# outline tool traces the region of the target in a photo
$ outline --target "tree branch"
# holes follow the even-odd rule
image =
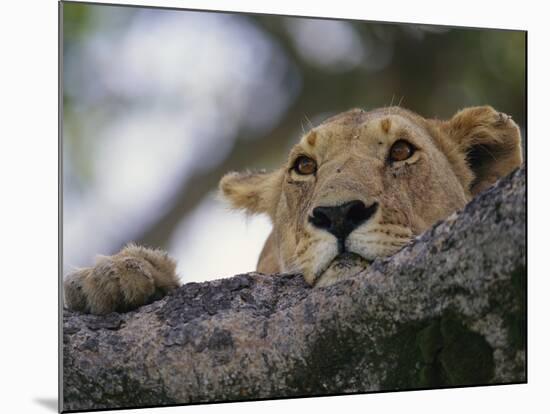
[[[526,248],[525,171],[520,169],[478,197],[461,212],[438,224],[389,259],[375,261],[368,270],[327,288],[309,288],[299,275],[270,276],[251,273],[211,282],[186,284],[167,297],[133,312],[100,317],[63,311],[63,410],[78,410],[272,398],[465,385],[524,382],[526,378],[525,365]]]

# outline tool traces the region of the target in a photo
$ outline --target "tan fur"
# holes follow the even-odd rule
[[[307,137],[307,141],[310,146],[314,146],[317,138],[315,131],[311,131],[311,132]]]
[[[462,208],[473,196],[522,164],[519,128],[510,118],[488,106],[463,109],[448,121],[430,120],[404,109],[396,107],[379,109],[368,112],[356,109],[332,117],[309,133],[291,150],[287,163],[272,173],[242,175],[231,173],[222,179],[221,191],[235,208],[241,208],[252,213],[265,213],[271,218],[273,228],[260,257],[257,269],[262,272],[301,272],[309,283],[315,284],[333,260],[340,254],[335,237],[326,231],[315,227],[307,221],[316,206],[336,206],[358,199],[366,205],[377,203],[379,207],[375,215],[352,232],[345,241],[345,249],[370,261],[377,257],[391,255],[437,221]],[[390,146],[399,139],[406,139],[418,149],[409,159],[391,164],[387,161]],[[300,175],[292,170],[293,161],[303,154],[317,161],[318,169],[315,175]],[[243,202],[251,192],[259,197],[251,204]]]
[[[385,134],[389,133],[391,126],[391,120],[388,118],[384,118],[380,123],[382,129]]]
[[[323,285],[335,280],[322,280],[324,272],[340,254],[335,237],[327,231],[313,226],[308,220],[314,208],[320,206],[337,206],[353,200],[360,200],[366,205],[379,204],[376,213],[350,233],[345,242],[345,250],[370,261],[381,256],[391,255],[437,221],[464,207],[472,197],[522,164],[522,158],[519,128],[509,117],[487,106],[463,109],[448,121],[426,119],[410,111],[397,107],[379,109],[367,112],[359,109],[351,110],[332,117],[305,135],[290,152],[287,162],[274,172],[229,173],[220,180],[220,190],[233,207],[254,214],[267,214],[272,221],[273,229],[264,246],[257,267],[262,273],[301,272],[308,283]],[[70,309],[99,314],[132,309],[162,296],[179,285],[174,261],[161,251],[130,245],[116,255],[98,258],[95,267],[77,270],[66,277],[64,284],[65,303]],[[399,139],[407,140],[417,149],[409,159],[392,163],[387,159],[391,145]],[[299,156],[308,156],[317,162],[317,172],[311,175],[300,175],[291,168]]]
[[[163,296],[170,291],[179,286],[179,281],[175,273],[176,263],[164,252],[130,244],[123,249],[117,254],[109,257],[103,256],[98,257],[95,266],[78,270],[65,278],[64,284],[65,304],[70,309],[93,314],[104,314],[117,311],[127,311],[152,301]]]

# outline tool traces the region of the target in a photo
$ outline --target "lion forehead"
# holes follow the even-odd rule
[[[348,111],[333,117],[303,135],[290,154],[290,162],[296,155],[304,153],[315,158],[319,162],[326,162],[349,155],[378,158],[383,158],[388,146],[399,137],[412,137],[421,141],[423,145],[435,146],[425,128],[425,124],[420,121],[419,117],[412,115],[406,111],[398,109],[378,110],[367,112],[356,109]]]

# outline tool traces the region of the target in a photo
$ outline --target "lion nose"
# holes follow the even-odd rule
[[[361,200],[354,200],[338,206],[323,206],[314,208],[312,214],[309,218],[310,223],[316,227],[327,231],[335,236],[338,240],[343,242],[351,232],[371,217],[377,210],[378,203],[374,203],[367,207]]]

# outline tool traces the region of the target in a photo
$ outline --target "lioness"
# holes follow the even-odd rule
[[[366,111],[355,109],[334,116],[304,135],[291,151],[285,164],[273,172],[229,173],[221,179],[220,190],[233,207],[255,214],[264,213],[270,217],[273,227],[258,261],[257,270],[264,273],[300,272],[309,284],[319,286],[333,283],[351,272],[357,259],[369,263],[377,257],[391,255],[437,221],[464,207],[471,198],[522,164],[520,130],[510,117],[487,106],[463,109],[446,121],[426,119],[410,111],[397,107]],[[175,262],[164,252],[130,244],[117,254],[109,257],[99,257],[95,266],[78,270],[64,278],[65,303],[69,309],[98,314],[130,310],[159,298],[180,285],[175,269]]]

